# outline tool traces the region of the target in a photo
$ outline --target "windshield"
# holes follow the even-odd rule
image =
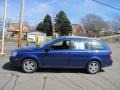
[[[38,47],[42,48],[47,45],[53,42],[55,39],[49,39],[51,40],[41,42],[40,46]]]

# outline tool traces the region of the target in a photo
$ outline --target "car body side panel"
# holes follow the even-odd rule
[[[86,64],[86,61],[87,63],[89,59],[87,59],[91,57],[91,55],[87,52],[89,51],[83,50],[72,50],[70,51],[69,52],[69,58],[68,59],[70,68],[71,67],[75,67],[78,68],[76,67],[80,68],[84,68]]]
[[[45,67],[60,68],[58,67],[65,68],[85,68],[87,63],[92,60],[99,60],[97,61],[101,62],[102,67],[104,67],[111,66],[113,62],[110,57],[111,50],[110,49],[104,42],[100,41],[99,42],[104,45],[105,49],[106,50],[63,50],[59,51],[55,50],[51,50],[47,52],[46,53],[45,49],[48,49],[50,45],[57,41],[64,40],[81,40],[77,38],[78,39],[66,38],[68,39],[64,38],[60,38],[62,39],[58,38],[60,39],[55,40],[47,45],[43,48],[35,47],[37,48],[29,49],[20,49],[16,51],[18,51],[18,55],[16,57],[10,56],[10,61],[17,65],[17,66],[21,66],[22,59],[23,60],[27,58],[31,58],[33,59],[38,63],[39,67]],[[85,38],[84,40],[86,40]]]
[[[34,52],[28,52],[30,53],[27,52],[25,53],[21,53],[19,57],[18,57],[20,62],[19,63],[21,67],[23,60],[31,58],[32,59],[36,61],[39,66],[41,65],[41,62],[37,56],[37,52],[32,53]]]
[[[41,58],[39,59],[42,60],[43,64],[42,62],[42,67],[64,67],[68,66],[68,58],[69,56],[67,51],[63,50],[58,50],[60,51],[54,50],[50,50],[47,52],[45,52],[44,56]]]

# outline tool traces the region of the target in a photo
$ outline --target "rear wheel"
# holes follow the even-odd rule
[[[27,73],[31,73],[35,72],[37,68],[37,64],[35,60],[31,59],[25,59],[22,64],[22,70]]]
[[[95,73],[99,72],[100,68],[100,63],[97,61],[90,61],[87,66],[87,72],[91,74],[97,74]]]

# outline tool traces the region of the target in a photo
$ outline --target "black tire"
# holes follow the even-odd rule
[[[100,71],[101,67],[99,62],[97,61],[90,61],[89,63],[88,61],[87,68],[87,72],[90,74],[95,74]]]
[[[28,73],[32,73],[36,71],[37,69],[37,64],[35,60],[31,59],[25,59],[22,63],[22,68],[23,72]],[[27,64],[28,64],[28,65],[27,66]]]

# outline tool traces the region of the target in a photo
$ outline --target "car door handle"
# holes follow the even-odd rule
[[[87,52],[87,54],[91,54],[91,52]]]
[[[70,54],[70,52],[65,52],[65,54]]]

